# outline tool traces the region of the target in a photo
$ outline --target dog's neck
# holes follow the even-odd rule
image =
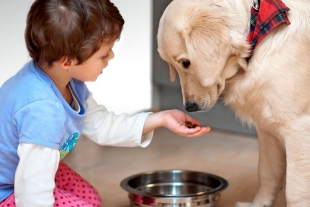
[[[265,0],[260,2],[259,0],[254,0],[251,10],[250,28],[249,33],[247,40],[251,46],[250,58],[256,48],[264,38],[266,36],[274,29],[283,23],[290,24],[290,22],[287,17],[286,12],[290,9],[280,0]]]
[[[227,12],[227,18],[229,29],[232,39],[243,41],[247,41],[252,47],[252,52],[250,53],[250,57],[265,35],[266,35],[273,29],[283,23],[290,24],[285,12],[289,10],[284,3],[280,0],[236,0],[234,1],[225,1],[222,6]],[[266,30],[264,24],[268,25],[266,20],[271,21],[271,24],[269,25],[270,29]],[[265,11],[262,16],[259,11],[260,9]],[[256,19],[258,19],[258,25]],[[261,29],[262,26],[265,29]]]
[[[224,1],[223,5],[220,5],[228,12],[226,12],[229,28],[228,28],[233,39],[236,39],[244,41],[247,39],[248,34],[250,27],[249,21],[251,16],[251,9],[253,5],[253,0],[236,0],[234,1]]]

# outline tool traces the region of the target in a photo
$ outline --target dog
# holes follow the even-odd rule
[[[287,207],[310,207],[310,0],[277,0],[276,4],[280,4],[286,8],[281,10],[286,22],[280,23],[261,39],[254,44],[248,40],[251,33],[251,14],[256,11],[264,13],[262,4],[269,0],[253,1],[243,0],[173,0],[166,8],[160,19],[157,36],[158,52],[162,59],[168,63],[170,70],[170,77],[173,82],[178,74],[180,81],[185,109],[189,112],[204,112],[212,108],[220,96],[223,96],[223,101],[230,106],[242,123],[254,126],[257,132],[259,148],[259,161],[258,166],[259,188],[252,203],[235,203],[239,207],[271,207],[281,189],[285,187]]]

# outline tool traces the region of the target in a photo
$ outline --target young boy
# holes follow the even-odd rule
[[[95,189],[76,173],[61,161],[73,148],[81,134],[101,145],[124,146],[137,146],[146,147],[150,142],[155,128],[164,127],[181,136],[194,137],[201,136],[209,131],[210,127],[201,127],[198,121],[178,110],[169,110],[156,113],[140,113],[132,115],[126,114],[117,115],[112,112],[107,111],[105,107],[97,104],[84,82],[89,81],[95,81],[114,56],[112,49],[115,41],[119,38],[124,22],[117,8],[108,0],[36,0],[31,7],[28,14],[25,35],[27,47],[32,60],[25,65],[18,73],[4,83],[0,89],[0,207],[12,206],[25,207],[78,206],[101,206],[101,200]],[[191,129],[185,126],[187,120],[198,126]]]

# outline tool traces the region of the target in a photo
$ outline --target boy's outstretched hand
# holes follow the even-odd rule
[[[175,109],[173,110],[168,110],[162,111],[155,113],[150,114],[146,119],[144,127],[143,134],[147,133],[156,128],[161,127],[165,127],[175,133],[181,136],[192,137],[197,137],[202,135],[210,131],[210,127],[206,126],[200,126],[200,122],[197,120],[189,116],[185,113],[179,110]]]

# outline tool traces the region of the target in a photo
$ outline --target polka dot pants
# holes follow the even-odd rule
[[[54,190],[54,194],[55,200],[54,207],[101,207],[101,199],[99,195],[95,189],[86,181],[79,175],[71,169],[63,162],[61,161],[57,172],[55,178],[55,182],[56,186]],[[15,207],[14,194],[11,194],[8,198],[1,202],[0,203],[0,207]]]

